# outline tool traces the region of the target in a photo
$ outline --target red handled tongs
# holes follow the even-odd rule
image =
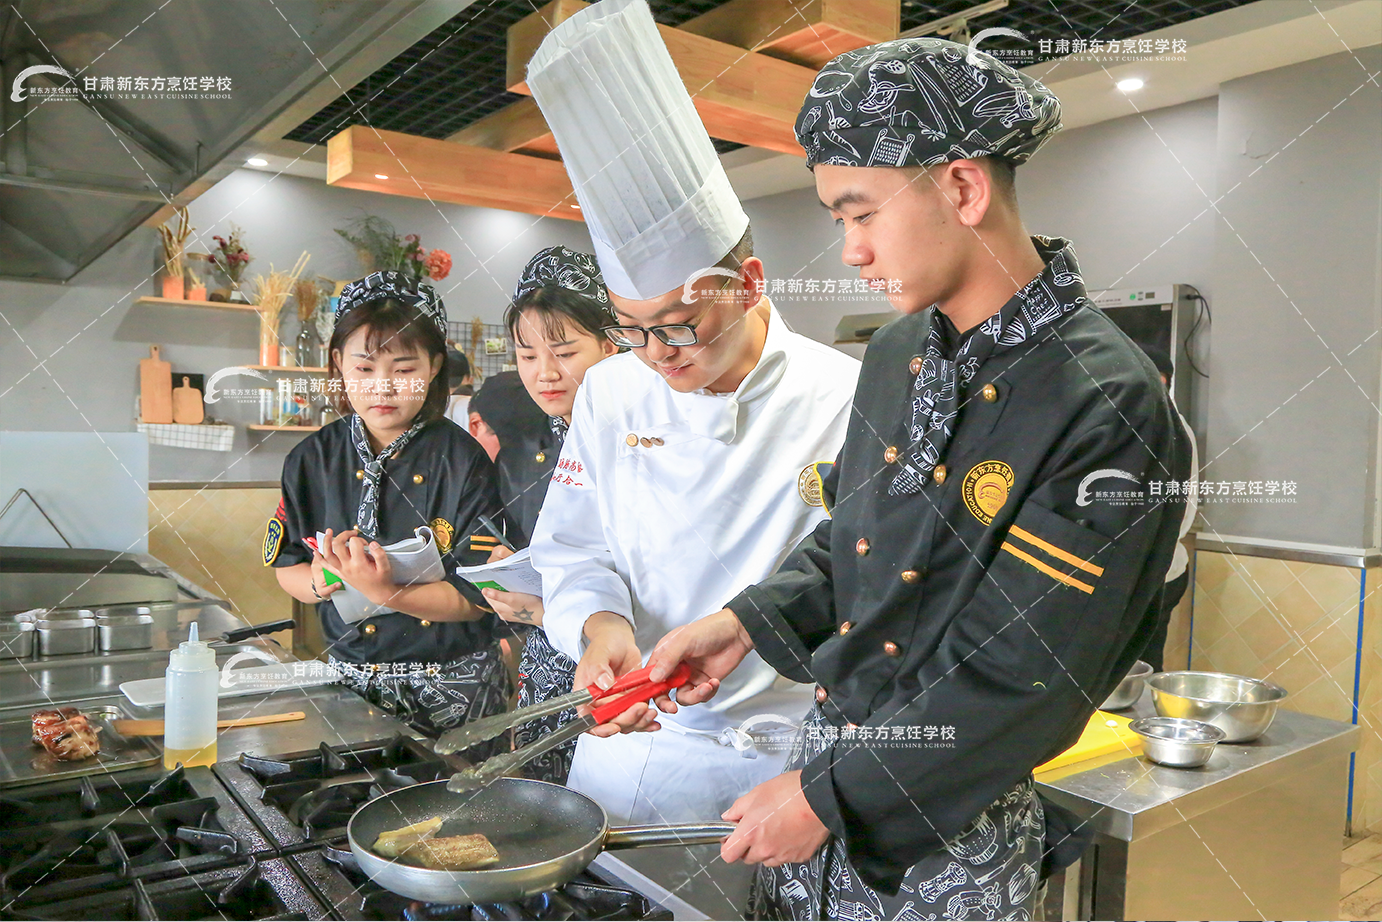
[[[450,792],[462,792],[482,787],[495,779],[510,774],[529,761],[574,739],[587,730],[608,722],[637,703],[649,701],[687,683],[690,677],[690,667],[683,662],[662,682],[650,682],[650,666],[626,674],[605,690],[592,686],[534,705],[468,723],[441,736],[434,747],[441,754],[455,753],[498,736],[510,728],[571,708],[591,704],[591,713],[574,721],[528,745],[509,753],[501,754],[454,775],[448,785]]]

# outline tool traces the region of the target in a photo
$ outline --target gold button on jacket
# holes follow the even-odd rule
[[[919,571],[913,569],[903,570],[900,575],[903,582],[911,584],[917,583],[921,577]]]
[[[841,624],[838,630],[839,635],[843,636],[849,632],[852,627],[852,622],[846,621]]]
[[[362,630],[364,634],[368,635],[372,635],[376,632],[377,628],[375,624],[370,623],[365,625]]]
[[[948,473],[945,464],[940,464],[935,467],[933,474],[934,479],[937,484],[943,484],[945,481]]]
[[[856,543],[855,549],[858,556],[864,556],[869,553],[871,546],[869,540],[866,538],[860,538]]]
[[[357,480],[363,480],[364,473],[363,469],[357,469],[355,477],[356,476]]]
[[[535,456],[535,460],[537,463],[541,463],[545,462],[546,456],[545,452],[541,451],[538,451]]]
[[[638,435],[630,433],[625,440],[626,444],[630,447],[636,447],[639,443]]]
[[[425,479],[422,474],[415,474],[412,479],[415,484],[420,484],[424,483]]]
[[[995,402],[998,398],[998,389],[991,383],[987,383],[982,387],[981,392],[982,398],[987,402]]]
[[[897,459],[899,455],[899,451],[897,447],[891,446],[885,450],[883,457],[886,464],[893,464]]]
[[[917,375],[921,372],[924,362],[923,358],[919,356],[915,356],[911,360],[908,367],[910,371],[913,375]]]
[[[815,698],[818,703],[824,703],[828,698],[828,694],[825,688],[818,686],[815,691]]]
[[[896,657],[900,655],[902,649],[894,642],[888,641],[883,644],[883,649],[886,654],[891,657]]]

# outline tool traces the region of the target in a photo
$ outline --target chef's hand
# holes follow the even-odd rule
[[[737,828],[722,844],[722,858],[727,863],[739,861],[771,867],[808,861],[828,838],[830,833],[810,808],[801,788],[801,770],[784,773],[756,787],[740,798],[721,817],[737,824]]]
[[[651,681],[660,682],[670,675],[679,663],[685,662],[692,668],[689,682],[678,689],[675,703],[666,693],[655,700],[658,708],[667,713],[676,713],[678,702],[687,706],[709,700],[717,691],[721,680],[732,672],[754,648],[753,642],[734,613],[727,608],[670,631],[656,646],[649,660]]]
[[[485,587],[482,593],[498,616],[507,622],[531,625],[541,625],[544,611],[543,601],[540,597],[524,593],[508,592]]]
[[[337,580],[328,585],[327,578],[324,571],[328,569],[325,563],[325,558],[319,553],[314,550],[311,565],[311,571],[312,585],[318,597],[325,599],[338,590],[345,584]]]
[[[363,594],[367,600],[376,606],[387,606],[397,590],[393,580],[391,563],[379,542],[366,542],[357,530],[351,529],[343,532],[333,538],[329,529],[324,535],[322,555],[325,566]]]
[[[584,688],[593,684],[602,689],[608,689],[617,678],[640,667],[642,663],[642,656],[636,644],[632,628],[627,620],[612,612],[597,612],[587,620],[583,629],[587,642],[586,650],[577,666],[573,679],[574,688]],[[657,711],[646,703],[638,703],[611,721],[600,725],[589,731],[595,737],[608,737],[621,733],[660,729],[655,720]],[[589,706],[584,706],[577,711],[583,715],[589,715]]]
[[[516,552],[502,545],[498,545],[492,549],[487,562],[492,563],[497,562],[513,555]]]

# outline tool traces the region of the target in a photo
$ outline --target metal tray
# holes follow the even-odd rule
[[[100,751],[96,757],[80,761],[64,761],[55,759],[41,746],[32,741],[32,711],[43,709],[41,706],[0,715],[0,789],[22,786],[66,778],[105,773],[157,764],[161,762],[163,754],[161,739],[157,737],[123,737],[110,724],[111,719],[131,717],[130,713],[118,705],[81,706],[81,711],[93,725],[99,727]]]

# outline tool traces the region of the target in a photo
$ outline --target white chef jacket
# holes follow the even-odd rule
[[[634,354],[617,355],[590,368],[577,394],[572,422],[531,542],[532,560],[543,579],[544,629],[555,647],[578,661],[583,650],[582,628],[592,613],[609,610],[630,620],[645,660],[658,641],[671,630],[719,610],[742,589],[770,575],[827,513],[806,501],[798,480],[809,464],[833,461],[843,443],[860,362],[791,331],[770,302],[767,336],[759,362],[732,395],[675,392]],[[753,652],[724,682],[713,700],[659,718],[659,722],[714,734],[756,715],[773,712],[799,721],[811,704],[811,688],[784,679]],[[581,738],[572,779],[589,772],[593,749],[643,747],[644,741]],[[710,746],[748,768],[754,764],[732,748]],[[677,733],[667,728],[654,734],[662,745],[674,745]]]

